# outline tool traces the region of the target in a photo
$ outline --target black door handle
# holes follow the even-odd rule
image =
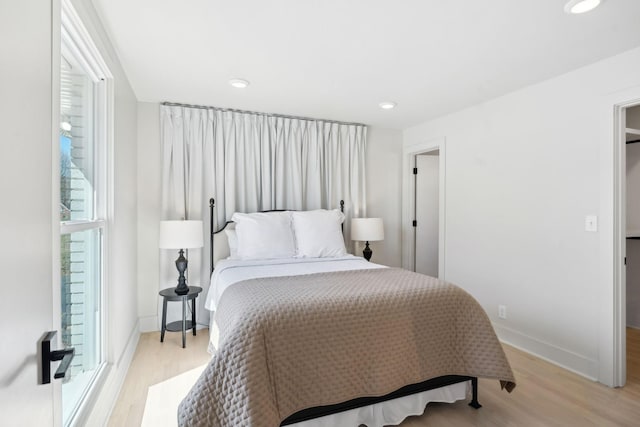
[[[51,351],[51,343],[57,331],[50,331],[45,333],[40,342],[41,360],[40,362],[41,372],[40,384],[48,384],[51,380],[51,369],[50,364],[54,361],[62,360],[54,375],[54,379],[64,378],[75,354],[75,348],[71,347],[63,350],[59,350]]]
[[[50,353],[52,361],[62,360],[55,373],[53,378],[57,379],[64,378],[69,367],[71,362],[75,355],[75,348],[66,348],[68,349],[54,351]]]

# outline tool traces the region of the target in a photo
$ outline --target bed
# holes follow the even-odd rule
[[[233,220],[211,235],[212,281],[204,307],[214,312],[210,327],[210,349],[213,353],[212,361],[179,407],[178,424],[188,426],[269,426],[288,425],[303,427],[366,425],[370,427],[399,424],[406,416],[422,414],[428,402],[451,402],[471,396],[470,406],[480,408],[477,398],[477,377],[496,378],[508,392],[516,386],[513,373],[484,311],[472,297],[456,286],[420,274],[370,263],[345,252],[341,223],[344,217],[339,210],[302,212],[279,211],[251,214],[235,214]],[[289,226],[293,234],[281,239]],[[211,203],[213,227],[213,199]]]

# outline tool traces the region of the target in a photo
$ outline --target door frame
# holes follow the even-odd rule
[[[412,223],[414,219],[415,205],[415,182],[413,172],[414,160],[417,155],[439,150],[439,217],[438,278],[445,281],[445,248],[446,240],[445,236],[446,216],[446,141],[445,137],[438,137],[422,143],[403,147],[403,178],[402,182],[403,188],[402,219],[402,268],[415,271],[415,235]]]
[[[625,263],[626,253],[626,115],[626,109],[632,107],[640,105],[640,90],[636,90],[635,93],[626,93],[624,101],[617,100],[613,104],[612,122],[613,128],[613,219],[612,223],[613,245],[613,290],[612,294],[613,300],[612,316],[608,318],[611,322],[610,348],[612,348],[610,374],[599,380],[615,387],[623,387],[626,382],[626,267]],[[611,381],[603,381],[609,377]],[[608,352],[604,352],[606,358]]]
[[[51,97],[51,122],[52,126],[51,133],[52,148],[51,152],[52,162],[51,192],[52,246],[52,273],[51,278],[52,300],[53,307],[52,312],[53,316],[51,329],[59,332],[56,336],[56,348],[62,348],[61,331],[61,287],[60,264],[61,260],[60,239],[60,157],[59,149],[60,127],[60,98],[61,34],[61,19],[62,9],[61,0],[52,0],[52,17],[51,74],[52,78],[51,83],[52,92]],[[59,427],[63,424],[62,395],[62,381],[52,381],[53,416],[52,427]]]
[[[626,268],[624,261],[626,254],[626,148],[624,128],[625,122],[625,107],[622,103],[614,105],[613,120],[614,124],[613,141],[614,167],[613,194],[614,211],[613,220],[613,295],[614,302],[613,313],[613,326],[612,337],[613,341],[612,386],[617,387],[624,386],[626,381],[626,282]]]

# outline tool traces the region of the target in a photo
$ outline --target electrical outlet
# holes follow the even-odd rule
[[[498,308],[498,317],[502,319],[506,319],[507,317],[507,309],[505,305],[499,305]]]

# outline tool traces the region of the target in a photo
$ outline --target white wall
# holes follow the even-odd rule
[[[609,382],[607,374],[600,370],[600,355],[612,350],[601,347],[612,332],[603,322],[612,310],[612,267],[607,264],[612,258],[612,189],[613,105],[608,103],[612,95],[640,85],[640,48],[456,113],[404,130],[404,146],[415,145],[434,138],[445,137],[447,145],[446,174],[446,279],[466,289],[477,298],[489,314],[501,338],[590,377]],[[584,232],[584,217],[589,214],[601,215],[599,233]],[[508,319],[497,318],[497,304],[507,305]]]
[[[385,237],[384,241],[369,243],[373,253],[371,261],[377,263],[400,268],[402,247],[401,234],[401,214],[402,208],[401,199],[402,131],[370,127],[368,131],[368,145],[366,157],[367,205],[367,217],[383,217]],[[362,256],[361,249],[357,248],[357,255]]]
[[[138,270],[137,274],[138,282],[138,312],[142,332],[159,330],[158,315],[158,293],[160,286],[160,271],[158,243],[159,239],[159,223],[161,219],[161,161],[160,138],[160,111],[159,104],[138,102],[138,164],[137,168],[138,178],[137,192],[138,196]]]

